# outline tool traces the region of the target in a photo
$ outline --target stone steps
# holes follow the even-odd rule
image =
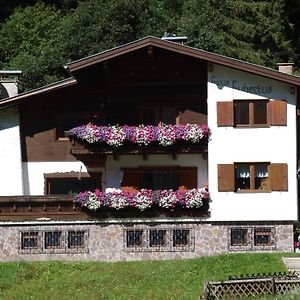
[[[300,257],[283,257],[282,259],[284,263],[288,269],[289,271],[294,272],[294,270],[299,278],[300,278]]]

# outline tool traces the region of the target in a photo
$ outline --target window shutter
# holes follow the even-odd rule
[[[271,190],[274,191],[288,191],[288,165],[284,163],[274,163],[270,164],[270,174]]]
[[[234,126],[234,110],[233,101],[228,101],[230,102],[217,102],[217,124],[219,127],[230,126]]]
[[[197,124],[201,125],[203,124],[207,124],[207,115],[202,113],[197,112],[192,110],[186,110],[180,114],[178,118],[179,122],[179,124]]]
[[[278,126],[286,126],[287,124],[287,102],[283,100],[270,100],[268,104],[268,123],[269,125]]]
[[[179,183],[179,189],[185,189],[183,190],[197,188],[197,168],[195,167],[180,167],[179,170],[179,177],[178,175]]]
[[[235,177],[234,164],[218,164],[218,191],[221,192],[234,191],[235,189]]]
[[[140,177],[139,169],[135,168],[124,168],[123,170],[122,168],[123,174],[123,179],[121,183],[121,187],[131,188],[135,189],[139,189]]]

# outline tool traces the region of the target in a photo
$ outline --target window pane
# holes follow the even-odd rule
[[[166,244],[166,230],[150,230],[149,234],[150,242],[149,240],[149,245],[150,247],[161,246],[165,246]]]
[[[157,171],[153,170],[148,170],[143,172],[142,177],[142,188],[151,189],[155,190],[170,189],[177,190],[178,188],[178,172],[174,170],[175,171],[165,170],[161,170]]]
[[[48,181],[48,185],[49,191],[48,189],[47,194],[67,194],[78,193],[87,190],[94,190],[101,187],[100,184],[95,179],[91,178],[82,178],[79,181],[77,177],[74,178],[49,178]]]
[[[44,248],[47,249],[60,248],[61,246],[61,240],[62,232],[58,231],[52,231],[54,232],[49,231],[51,232],[45,232],[44,241]]]
[[[272,244],[271,237],[272,233],[271,228],[255,228],[254,235],[254,245],[257,246],[269,246]]]
[[[267,102],[265,101],[255,101],[253,102],[254,112],[254,124],[267,124]]]
[[[143,230],[127,230],[126,233],[126,243],[127,247],[131,247],[142,246],[142,236]]]
[[[267,190],[269,189],[268,170],[268,164],[255,164],[255,189],[258,190]]]
[[[230,233],[231,241],[231,246],[242,246],[247,245],[247,232],[248,232],[247,228],[232,228]]]
[[[173,247],[184,246],[188,245],[189,241],[189,230],[185,230],[186,229],[182,230],[173,230]]]
[[[249,124],[249,102],[245,101],[243,102],[235,102],[235,124],[238,125],[245,125]]]
[[[242,164],[240,165],[236,165],[236,190],[249,190],[250,188],[250,165],[246,165]]]
[[[21,248],[22,250],[27,249],[37,249],[38,247],[38,232],[22,232],[21,235]]]

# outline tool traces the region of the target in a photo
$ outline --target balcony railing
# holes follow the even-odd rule
[[[79,193],[77,196],[67,195],[15,196],[0,196],[0,221],[19,221],[34,220],[38,221],[49,220],[84,220],[113,218],[117,218],[121,220],[127,218],[148,218],[183,217],[187,216],[192,217],[209,217],[209,193],[204,188],[199,190],[181,191],[155,191],[143,190],[136,192],[128,192],[112,191],[108,193],[101,193],[100,191]]]

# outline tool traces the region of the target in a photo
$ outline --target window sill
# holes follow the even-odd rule
[[[270,193],[273,191],[269,190],[236,190],[235,193]]]
[[[270,128],[271,126],[267,124],[246,124],[244,125],[235,125],[234,128],[239,128],[237,129],[246,128]]]

